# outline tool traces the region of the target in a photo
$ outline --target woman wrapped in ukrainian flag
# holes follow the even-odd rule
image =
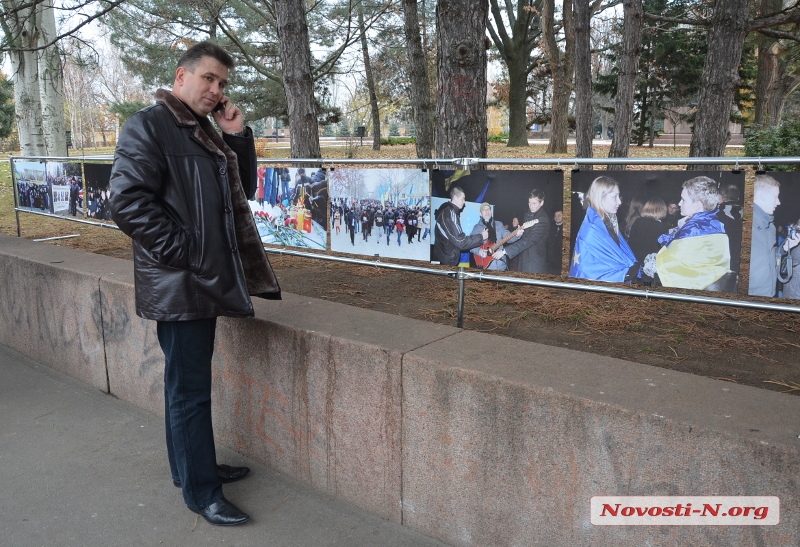
[[[717,182],[706,176],[698,176],[683,183],[680,205],[682,218],[677,229],[672,232],[659,237],[659,243],[663,246],[654,258],[650,255],[645,261],[644,269],[645,273],[651,272],[653,262],[662,286],[692,289],[708,289],[730,271],[730,246],[723,224],[718,220],[719,186]]]

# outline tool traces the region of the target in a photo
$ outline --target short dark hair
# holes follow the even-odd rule
[[[465,192],[459,187],[458,186],[454,186],[450,191],[450,197],[453,198],[463,196],[465,196]]]
[[[207,56],[214,58],[229,69],[233,69],[235,65],[233,58],[223,48],[217,44],[209,41],[203,41],[192,46],[182,54],[178,61],[178,67],[183,67],[191,72],[202,58]]]
[[[545,199],[545,195],[544,191],[538,189],[534,189],[530,192],[529,197],[529,199],[537,199],[543,202]]]

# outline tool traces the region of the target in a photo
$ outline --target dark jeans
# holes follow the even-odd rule
[[[186,505],[192,509],[201,509],[214,503],[222,497],[222,487],[216,472],[216,457],[211,414],[211,363],[215,336],[216,318],[188,321],[157,321],[158,340],[165,355],[165,420],[168,457],[173,480],[180,480]]]

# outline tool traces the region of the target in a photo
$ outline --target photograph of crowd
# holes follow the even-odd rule
[[[81,164],[74,162],[46,162],[46,180],[52,199],[52,213],[59,215],[84,218],[84,191]]]
[[[17,203],[19,208],[41,213],[52,213],[52,197],[49,193],[49,188],[46,181],[45,163],[34,161],[13,161],[14,180],[16,185]]]
[[[87,216],[88,218],[105,222],[111,221],[111,214],[108,204],[111,167],[111,163],[84,163],[84,170],[86,185],[86,194]]]
[[[331,247],[333,251],[363,255],[428,261],[430,256],[427,241],[430,231],[430,184],[428,172],[418,169],[389,168],[385,169],[346,169],[335,169],[329,175],[331,198],[330,207]]]
[[[475,268],[493,271],[513,271],[533,273],[560,274],[563,243],[563,171],[532,171],[510,170],[450,171],[439,170],[432,173],[432,224],[431,263]]]
[[[743,172],[629,171],[618,171],[602,175],[595,171],[575,171],[572,176],[571,257],[569,275],[576,278],[700,290],[737,292],[742,236],[744,177]]]
[[[748,294],[755,296],[777,297],[800,300],[800,175],[792,172],[758,172],[755,176]]]
[[[257,171],[257,188],[254,199],[249,202],[262,242],[268,244],[323,250],[327,250],[327,236],[326,232],[327,220],[328,194],[327,172],[321,168],[291,168],[267,166],[261,165]]]

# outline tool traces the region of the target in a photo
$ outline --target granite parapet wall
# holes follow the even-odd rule
[[[454,545],[795,545],[800,534],[800,398],[566,349],[523,342],[288,294],[280,302],[255,299],[255,319],[219,319],[214,362],[214,415],[217,440],[332,495]],[[0,302],[0,343],[156,414],[163,415],[163,357],[157,343],[154,323],[134,315],[132,263],[0,235],[0,264],[6,295]],[[607,495],[714,495],[779,496],[782,522],[775,526],[594,526],[590,523],[589,498]]]

